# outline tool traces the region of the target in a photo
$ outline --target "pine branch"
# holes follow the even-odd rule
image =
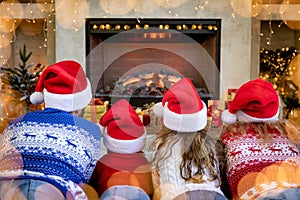
[[[25,100],[27,104],[31,104],[29,99],[30,95],[34,92],[36,83],[41,73],[45,67],[46,66],[42,66],[39,62],[37,65],[31,64],[27,64],[27,63],[30,58],[32,54],[32,51],[27,54],[26,50],[26,46],[25,43],[23,47],[24,48],[19,51],[20,60],[21,62],[19,66],[15,66],[14,68],[6,67],[0,67],[0,70],[2,74],[2,79],[6,81],[10,84],[11,89],[18,91],[22,96],[20,100],[23,101]],[[30,69],[33,68],[33,70]]]

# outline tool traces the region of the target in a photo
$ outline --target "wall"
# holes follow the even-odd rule
[[[0,3],[0,21],[1,19],[0,34],[1,38],[7,36],[11,42],[8,47],[4,46],[1,46],[4,42],[0,40],[0,57],[1,65],[4,58],[7,63],[7,65],[11,67],[18,65],[20,60],[19,57],[19,50],[26,44],[28,52],[32,52],[32,56],[28,62],[37,63],[48,65],[55,62],[55,22],[53,13],[55,9],[53,3],[20,3],[17,1],[4,1]],[[46,46],[43,45],[46,41]]]
[[[299,31],[291,29],[287,26],[281,21],[271,21],[265,20],[261,22],[261,33],[263,33],[263,35],[261,39],[261,45],[260,43],[261,48],[270,49],[274,50],[283,48],[284,47],[295,47],[297,48],[299,41],[299,37],[295,37],[295,35]],[[270,43],[268,43],[268,38],[270,38]],[[272,34],[270,33],[273,32]]]
[[[39,19],[41,20],[34,20],[37,21],[33,24],[32,22],[28,22],[24,19],[16,30],[16,38],[17,38],[13,45],[14,47],[14,66],[19,65],[20,61],[19,51],[22,50],[25,44],[26,48],[27,55],[31,52],[33,53],[27,63],[28,64],[33,64],[35,65],[39,63],[43,65],[47,65],[47,48],[42,44],[44,44],[45,36],[43,32],[43,20]]]
[[[300,10],[300,4],[287,5],[279,4],[268,5],[269,1],[260,0],[264,4],[257,7],[253,12],[260,11],[252,17],[251,8],[251,1],[243,1],[237,6],[231,6],[229,0],[208,0],[208,4],[202,3],[203,9],[198,5],[203,1],[185,0],[185,3],[175,8],[168,8],[161,6],[151,11],[151,3],[160,1],[158,0],[154,1],[146,0],[140,2],[137,6],[127,13],[120,13],[128,7],[121,5],[115,5],[109,9],[114,10],[115,14],[109,14],[105,12],[99,4],[99,0],[89,0],[87,4],[74,6],[69,4],[80,1],[74,0],[56,0],[55,4],[56,14],[56,20],[60,23],[51,23],[47,22],[48,32],[47,34],[48,42],[46,59],[44,56],[44,48],[40,53],[38,48],[32,50],[38,61],[47,60],[47,65],[63,59],[73,59],[78,61],[84,65],[85,61],[85,28],[84,26],[85,18],[144,18],[182,18],[215,18],[222,19],[221,44],[221,68],[220,97],[224,96],[226,89],[230,87],[236,87],[251,78],[257,77],[259,70],[259,51],[260,47],[265,45],[264,38],[260,36],[261,32],[260,20],[298,20],[298,10]],[[24,12],[20,12],[19,6],[11,9],[14,13],[12,17],[16,19],[40,19],[51,18],[52,4],[38,4],[33,6],[33,10],[34,16],[26,11],[30,4],[22,4]],[[17,41],[13,50],[15,63],[18,58],[18,52],[19,48],[24,41],[29,44],[39,43],[42,35],[24,37],[17,31],[17,39],[23,42],[17,45]],[[292,41],[295,37],[299,38],[299,31],[296,31],[294,37],[290,34],[283,33],[279,38],[273,34],[272,45],[280,46],[277,39],[284,37],[284,41]],[[179,1],[170,0],[167,2],[184,2],[184,0]],[[262,25],[262,31],[269,30]],[[100,2],[117,2],[117,0],[105,1]],[[295,40],[296,46],[299,47],[299,41]],[[280,3],[275,0],[270,2]],[[4,13],[0,12],[0,16]]]
[[[188,1],[175,9],[168,9],[160,7],[153,11],[142,14],[133,10],[125,14],[114,15],[106,13],[101,7],[98,0],[90,0],[87,4],[88,10],[87,12],[81,11],[86,15],[78,16],[76,26],[67,27],[65,22],[60,21],[65,18],[57,15],[56,22],[56,59],[57,61],[65,59],[75,59],[84,65],[85,61],[85,29],[84,25],[78,26],[78,24],[83,23],[85,18],[103,18],[101,17],[112,18],[137,18],[141,17],[148,18],[169,18],[201,18],[222,19],[221,32],[221,56],[220,73],[221,77],[220,84],[220,98],[225,98],[225,92],[227,88],[236,87],[248,80],[253,76],[258,76],[258,73],[254,75],[251,75],[251,64],[253,58],[258,58],[258,50],[255,56],[251,51],[251,35],[252,21],[251,17],[247,17],[239,15],[232,16],[233,11],[228,0],[210,0],[203,10],[195,10],[195,1]],[[66,1],[58,0],[56,2],[56,8],[64,8]],[[245,3],[245,8],[251,10],[251,1]],[[84,4],[77,7],[84,8]],[[59,14],[59,9],[55,12]],[[119,9],[123,9],[120,5]]]

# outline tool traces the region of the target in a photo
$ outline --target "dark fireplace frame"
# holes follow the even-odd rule
[[[167,24],[169,30],[175,30],[180,33],[184,34],[191,38],[200,44],[206,40],[206,37],[212,36],[216,36],[215,49],[212,56],[219,73],[220,71],[220,58],[221,48],[220,44],[221,38],[221,19],[194,19],[162,18],[164,19],[152,18],[139,19],[131,18],[87,18],[86,21],[86,59],[86,73],[89,78],[91,77],[91,66],[89,58],[89,55],[95,46],[93,39],[94,36],[99,37],[101,41],[96,41],[98,43],[107,39],[123,31],[127,31],[127,28],[133,29],[140,28],[145,28],[146,25],[150,27],[159,28],[164,29]],[[128,98],[136,104],[136,106],[140,106],[150,101],[152,102],[156,102],[161,100],[162,96],[139,97],[131,96],[124,98]],[[217,93],[213,96],[208,95],[200,93],[201,98],[207,103],[207,100],[212,99],[219,99],[220,75],[218,72],[215,82]],[[112,100],[112,97],[107,98],[107,95],[100,95],[95,92],[95,97],[104,97],[105,99]],[[124,96],[114,97],[114,101],[120,98],[123,98]],[[146,99],[148,100],[141,101],[141,99]],[[96,86],[92,84],[93,87],[97,87]],[[135,102],[138,100],[140,103]]]

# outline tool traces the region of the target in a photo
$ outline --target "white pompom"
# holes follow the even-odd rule
[[[34,92],[34,93],[30,95],[30,102],[33,104],[40,104],[44,101],[44,97],[42,92]]]
[[[162,102],[158,102],[160,103],[156,103],[153,107],[153,110],[154,114],[158,116],[158,117],[162,117],[164,112],[164,111],[163,107]]]
[[[221,115],[221,118],[224,123],[231,124],[236,122],[237,121],[237,117],[236,115],[229,112],[229,110],[224,110]]]

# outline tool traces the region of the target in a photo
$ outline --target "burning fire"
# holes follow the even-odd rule
[[[150,71],[146,71],[141,73],[131,74],[121,78],[113,85],[109,86],[105,86],[99,90],[99,94],[107,94],[130,95],[162,95],[170,87],[182,78],[184,77],[169,71],[164,70],[160,70],[159,72]]]

